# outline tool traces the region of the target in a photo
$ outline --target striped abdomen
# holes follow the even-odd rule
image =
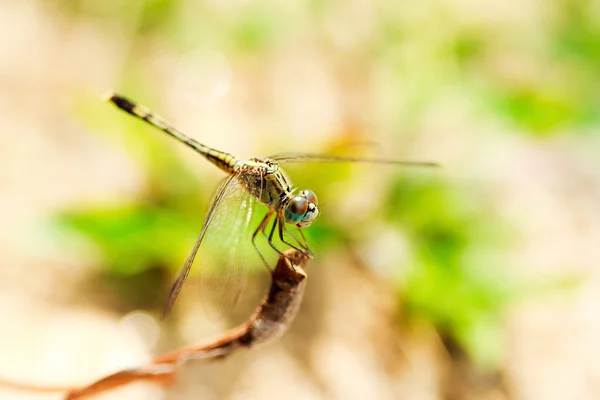
[[[228,174],[234,173],[234,166],[239,160],[231,154],[214,149],[204,145],[194,140],[175,128],[161,116],[153,113],[147,108],[141,105],[137,104],[122,96],[115,94],[110,94],[107,99],[124,111],[132,115],[145,121],[192,148],[212,163]]]

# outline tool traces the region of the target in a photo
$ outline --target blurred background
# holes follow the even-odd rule
[[[198,234],[213,191],[223,174],[188,149],[101,101],[103,92],[112,88],[152,108],[200,142],[245,158],[292,151],[358,155],[439,162],[443,168],[425,169],[367,165],[298,165],[285,169],[297,187],[314,189],[322,205],[320,218],[305,232],[316,258],[308,264],[309,284],[301,312],[288,333],[278,342],[212,363],[195,362],[185,367],[177,384],[167,389],[141,384],[111,393],[104,398],[203,399],[593,399],[600,393],[600,269],[600,134],[600,1],[520,1],[428,0],[419,2],[373,1],[185,1],[3,0],[0,9],[0,377],[50,385],[80,385],[122,368],[138,365],[165,350],[209,340],[249,316],[269,282],[263,267],[251,265],[246,302],[216,323],[202,313],[196,268],[169,318],[158,318],[171,282]],[[0,399],[61,398],[14,392],[0,388]]]

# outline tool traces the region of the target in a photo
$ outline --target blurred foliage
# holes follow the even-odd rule
[[[128,275],[139,273],[155,265],[168,266],[172,264],[174,256],[184,254],[189,250],[188,242],[191,232],[196,233],[198,227],[190,223],[190,216],[169,208],[139,203],[128,205],[118,205],[111,207],[95,207],[82,210],[65,212],[56,219],[56,224],[63,229],[82,233],[89,240],[94,243],[105,257],[104,263],[111,274]]]
[[[150,128],[118,112],[112,105],[100,102],[97,94],[80,95],[73,113],[91,128],[125,150],[136,161],[144,175],[144,186],[138,198],[107,204],[93,204],[65,211],[54,218],[52,222],[57,228],[68,234],[74,234],[88,241],[100,256],[99,262],[103,267],[101,279],[121,297],[126,307],[133,308],[145,307],[162,308],[165,296],[158,291],[165,291],[171,281],[173,272],[178,270],[200,230],[212,187],[208,189],[201,179],[173,151],[165,151],[164,138],[157,135],[148,135]],[[136,86],[137,78],[128,83],[135,91],[142,92],[142,88]],[[98,112],[98,104],[104,105],[106,112]],[[136,289],[129,287],[131,282],[140,282]]]
[[[406,10],[392,2],[377,2],[374,7],[378,19],[372,33],[351,46],[335,48],[327,27],[341,9],[335,1],[311,1],[310,13],[297,13],[296,8],[272,1],[236,3],[235,7],[202,2],[167,1],[163,0],[123,2],[56,1],[52,2],[70,13],[98,19],[110,26],[116,21],[131,28],[131,39],[138,44],[157,40],[169,49],[183,53],[204,46],[216,46],[235,61],[256,58],[282,46],[293,46],[296,36],[306,35],[317,41],[328,61],[339,69],[340,98],[345,99],[361,87],[371,63],[376,61],[380,72],[389,74],[386,84],[390,91],[372,94],[373,113],[385,120],[381,125],[393,131],[413,131],[430,101],[457,87],[482,111],[482,118],[499,118],[513,131],[538,138],[562,133],[566,125],[579,126],[598,122],[600,80],[596,79],[600,60],[600,21],[587,11],[584,3],[565,0],[556,3],[561,11],[546,23],[550,40],[527,41],[511,36],[510,32],[478,21],[461,22],[446,5],[406,6]],[[486,210],[487,199],[476,192],[463,195],[443,181],[397,179],[385,196],[383,218],[408,236],[414,249],[414,265],[402,279],[401,291],[404,305],[410,316],[426,318],[460,342],[473,358],[489,366],[498,361],[502,310],[510,300],[525,290],[502,273],[504,265],[489,265],[489,257],[476,256],[505,247],[508,235]],[[90,101],[75,113],[97,132],[119,132],[110,135],[137,159],[146,176],[146,189],[138,199],[124,204],[93,206],[63,213],[57,220],[60,226],[88,237],[101,251],[108,272],[128,276],[158,266],[177,269],[199,231],[211,188],[203,186],[197,176],[170,151],[165,151],[160,134],[148,135],[140,123]],[[340,222],[325,216],[336,204],[323,204],[323,216],[306,234],[319,253],[347,242],[353,221]],[[157,98],[143,65],[146,60],[133,50],[123,75],[123,90],[149,103]],[[329,183],[353,178],[346,166],[322,169],[307,166],[294,176],[296,185],[305,188],[305,176],[319,177],[310,187],[323,198],[335,198]],[[497,66],[514,61],[525,63],[524,73]],[[345,111],[351,120],[353,109]],[[357,87],[344,87],[349,81]],[[438,19],[446,21],[440,29]]]
[[[520,55],[530,66],[531,72],[526,76],[512,76],[507,79],[498,79],[497,75],[489,75],[490,97],[501,115],[505,115],[511,119],[523,133],[539,136],[549,136],[564,131],[567,126],[590,126],[598,123],[599,119],[597,110],[600,105],[600,84],[597,78],[600,59],[600,22],[590,10],[591,3],[584,1],[564,1],[555,3],[557,17],[548,24],[548,34],[544,41],[523,50],[532,53]]]
[[[497,261],[501,256],[507,236],[502,234],[499,220],[493,228],[492,215],[484,216],[482,207],[473,207],[472,201],[464,196],[477,197],[474,193],[460,193],[441,182],[418,179],[400,179],[392,186],[386,207],[387,220],[398,225],[409,237],[413,245],[414,263],[402,279],[403,302],[408,313],[414,317],[426,318],[459,342],[481,365],[492,366],[500,362],[501,350],[500,332],[502,311],[505,304],[515,296],[517,287]],[[490,252],[488,256],[476,256],[482,252]]]

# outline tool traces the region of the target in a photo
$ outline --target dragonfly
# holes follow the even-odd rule
[[[227,175],[218,187],[208,210],[200,233],[171,287],[163,312],[163,317],[169,313],[188,277],[202,243],[210,236],[218,237],[218,231],[227,229],[229,234],[224,237],[228,244],[223,247],[230,253],[230,260],[222,265],[217,278],[219,288],[224,302],[234,305],[244,285],[245,269],[240,268],[244,259],[236,256],[236,249],[241,245],[238,232],[245,232],[251,219],[253,201],[257,201],[267,207],[267,211],[248,238],[269,271],[270,267],[255,241],[261,233],[271,248],[280,255],[284,253],[274,243],[277,239],[286,247],[301,252],[312,259],[312,253],[301,230],[310,226],[319,216],[318,198],[314,192],[308,189],[296,190],[279,164],[308,162],[329,163],[351,162],[430,167],[438,165],[431,162],[409,161],[351,157],[303,153],[283,153],[266,157],[256,157],[243,160],[229,153],[215,149],[200,143],[174,127],[171,123],[148,108],[116,93],[109,93],[105,98],[118,108],[135,117],[144,121],[191,148]],[[207,290],[214,290],[215,285],[204,283]],[[200,273],[203,282],[203,269]]]

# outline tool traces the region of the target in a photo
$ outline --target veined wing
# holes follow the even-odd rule
[[[252,244],[252,232],[255,227],[251,224],[256,203],[255,198],[240,184],[247,179],[246,174],[240,172],[227,190],[226,196],[221,202],[210,225],[207,229],[205,242],[198,252],[197,262],[199,266],[200,278],[200,295],[203,307],[208,317],[214,320],[218,320],[235,309],[242,291],[245,286],[248,270],[252,268],[253,262],[258,265],[258,255]]]
[[[282,163],[302,163],[319,162],[340,163],[349,162],[383,164],[388,164],[404,166],[425,167],[439,167],[439,164],[432,162],[411,161],[405,160],[395,160],[376,158],[348,157],[346,156],[337,156],[321,154],[299,153],[281,153],[268,157]]]
[[[200,259],[197,255],[201,245],[206,237],[212,236],[211,233],[215,233],[215,230],[223,228],[225,216],[230,209],[232,200],[239,199],[244,195],[240,192],[245,192],[238,182],[238,174],[234,174],[226,178],[216,192],[204,222],[202,229],[176,279],[171,288],[166,305],[163,310],[163,317],[169,313],[187,278],[191,268],[195,261]],[[202,262],[207,264],[212,260],[203,260]],[[206,273],[210,274],[209,272],[208,265],[206,265]],[[217,266],[210,266],[213,269]],[[204,271],[200,271],[201,275]]]

